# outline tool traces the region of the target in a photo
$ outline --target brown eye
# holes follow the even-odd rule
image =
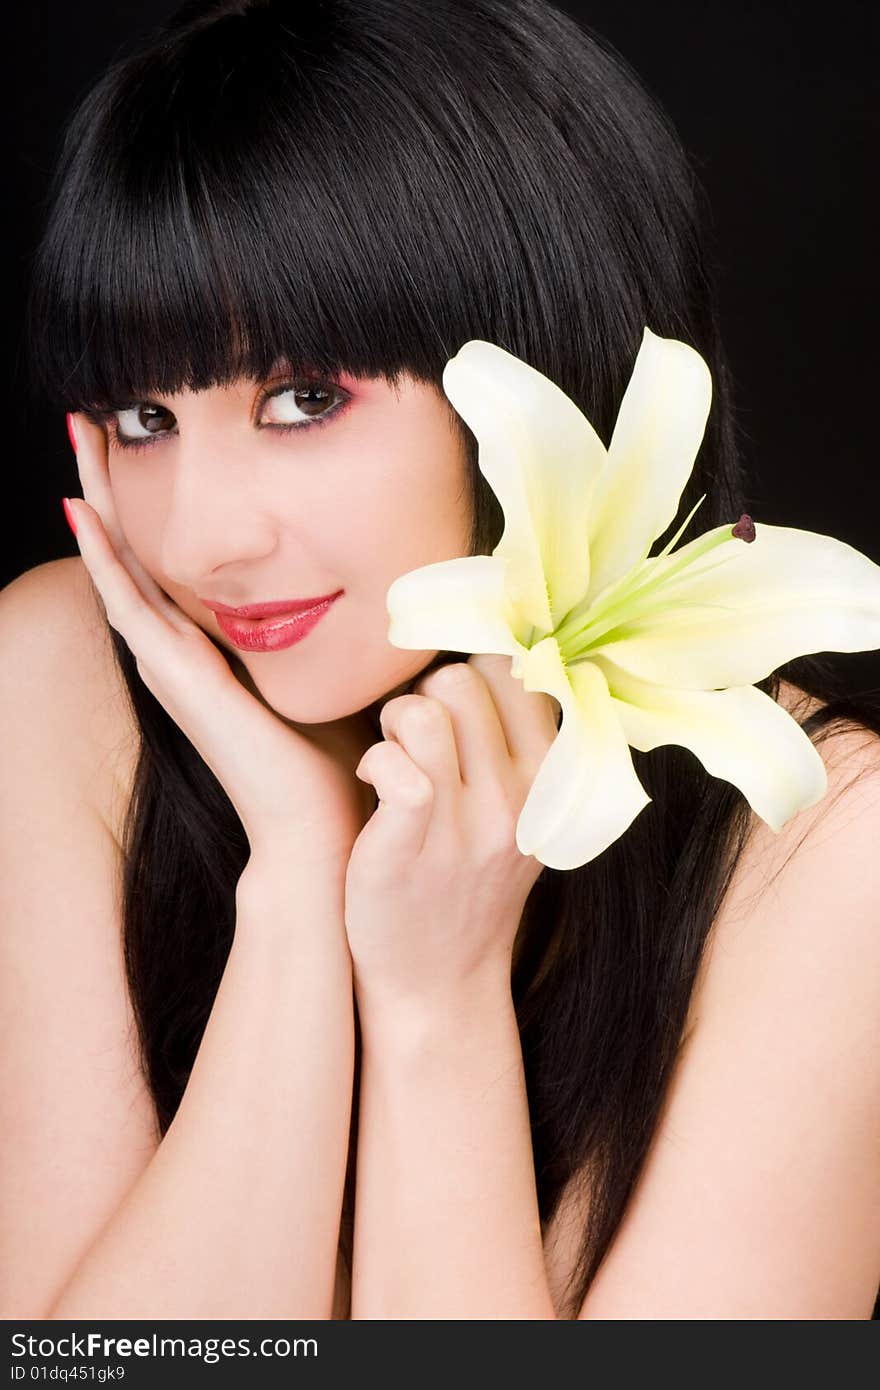
[[[146,403],[142,403],[132,409],[116,411],[117,435],[122,442],[133,442],[164,431],[169,428],[169,422],[174,420],[173,413],[160,406]]]
[[[284,427],[300,427],[323,421],[338,410],[340,402],[347,396],[332,383],[316,380],[289,383],[274,389],[264,398],[261,419],[262,423]]]

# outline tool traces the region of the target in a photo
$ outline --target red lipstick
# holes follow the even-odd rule
[[[282,600],[233,608],[213,601],[200,600],[216,614],[218,626],[225,636],[240,650],[262,652],[282,650],[302,640],[320,620],[343,591],[315,598],[299,600]]]
[[[215,612],[246,619],[258,619],[307,610],[312,608],[338,595],[341,591],[335,591],[337,593],[302,599],[281,600],[250,604],[234,607],[215,601],[200,599],[203,605]]]

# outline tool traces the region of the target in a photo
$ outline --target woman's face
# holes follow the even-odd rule
[[[394,578],[420,566],[468,553],[471,515],[464,449],[443,394],[406,376],[395,390],[382,379],[335,378],[307,380],[274,374],[268,383],[241,379],[231,386],[155,397],[133,409],[118,412],[113,422],[123,437],[147,442],[143,448],[121,448],[109,429],[109,464],[112,489],[121,525],[138,559],[176,603],[240,664],[239,676],[283,717],[297,724],[328,723],[363,710],[410,682],[438,653],[397,649],[387,641],[386,593]],[[272,652],[241,651],[223,634],[202,599],[237,606],[329,594],[344,590],[309,634],[292,646]]]

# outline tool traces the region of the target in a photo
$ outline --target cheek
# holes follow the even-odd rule
[[[172,583],[164,571],[161,562],[161,546],[167,518],[167,503],[163,488],[135,480],[123,469],[111,470],[110,476],[115,511],[123,534],[135,557],[156,582],[171,595],[190,616],[201,622],[205,619],[200,605],[194,603],[187,589]]]
[[[393,578],[409,570],[440,560],[466,555],[470,538],[471,502],[465,465],[447,451],[432,456],[421,443],[398,447],[396,451],[365,470],[365,484],[348,489],[344,517],[337,515],[337,534],[345,536],[343,544],[351,558],[357,557],[361,572],[366,565],[372,572]]]
[[[151,542],[155,546],[156,538],[160,535],[166,508],[162,489],[144,479],[139,479],[131,468],[110,463],[109,474],[115,510],[126,538],[138,555],[149,553]]]

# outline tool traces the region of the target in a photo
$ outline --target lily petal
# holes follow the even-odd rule
[[[400,576],[392,582],[385,598],[390,621],[388,639],[392,645],[406,649],[518,655],[524,650],[512,631],[513,614],[506,589],[506,563],[496,556],[479,555],[455,558],[426,565]]]
[[[751,686],[714,691],[676,690],[639,680],[604,658],[595,659],[606,678],[616,713],[628,743],[644,752],[664,744],[678,744],[690,749],[710,774],[738,787],[754,811],[777,833],[793,815],[819,801],[827,792],[827,773],[819,752],[798,723],[767,694]]]
[[[537,771],[518,820],[516,842],[521,853],[535,856],[542,864],[555,869],[572,869],[595,858],[624,832],[650,799],[638,777],[603,674],[597,666],[587,662],[566,671],[554,638],[548,637],[529,650],[522,659],[524,689],[543,691],[555,697],[563,708],[560,730]]]
[[[705,690],[754,684],[796,656],[819,652],[877,650],[880,646],[880,566],[843,541],[818,533],[757,523],[755,539],[750,544],[733,538],[697,564],[691,574],[685,569],[657,593],[663,601],[654,612],[618,632],[618,636],[590,651],[591,657],[601,654],[635,676],[659,685]]]
[[[493,554],[509,561],[511,578],[517,587],[512,595],[525,623],[547,634],[582,598],[589,582],[590,557],[587,539],[591,493],[606,462],[606,451],[595,430],[573,401],[552,381],[525,362],[494,344],[477,339],[467,342],[445,365],[442,381],[445,394],[477,438],[479,467],[502,506],[506,526]]]
[[[591,558],[589,601],[645,557],[655,539],[665,531],[677,513],[681,495],[691,473],[703,437],[711,402],[712,384],[710,371],[701,355],[682,341],[658,337],[646,327],[631,378],[624,393],[608,451],[606,468],[594,492],[587,533]]]

